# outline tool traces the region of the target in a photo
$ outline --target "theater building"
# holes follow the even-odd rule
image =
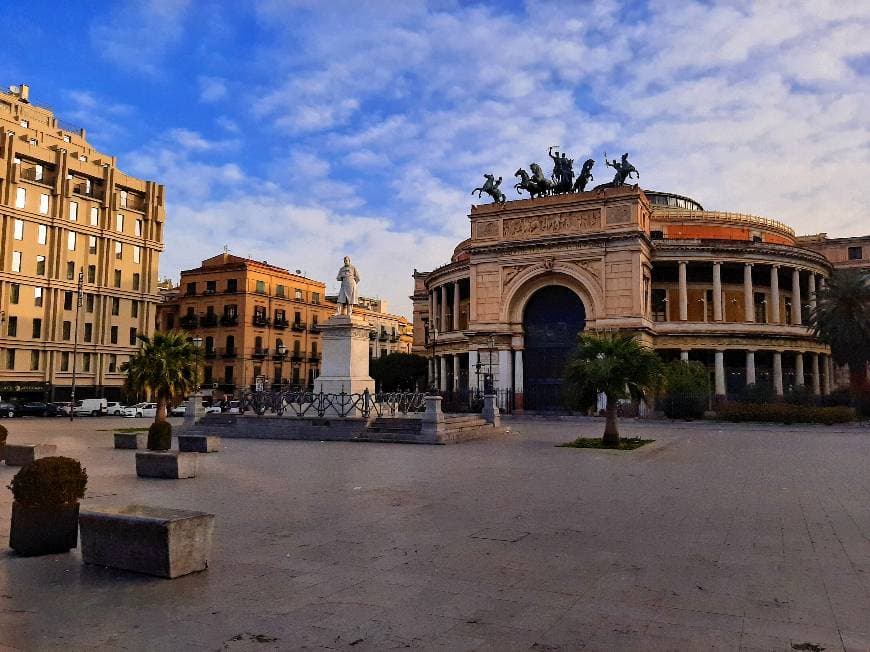
[[[778,395],[800,385],[819,395],[832,390],[833,368],[828,348],[807,329],[807,316],[833,267],[820,243],[797,238],[792,228],[776,220],[736,213],[706,210],[691,198],[627,186],[471,207],[471,237],[457,245],[450,262],[429,272],[414,271],[414,349],[430,358],[430,373],[443,391],[483,387],[483,376],[491,372],[496,389],[513,391],[515,408],[538,410],[560,407],[564,366],[581,331],[631,330],[666,359],[698,360],[709,367],[716,396],[727,396],[752,383],[769,384]],[[844,248],[844,257],[859,255],[857,250]]]

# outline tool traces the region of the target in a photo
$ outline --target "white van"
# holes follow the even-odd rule
[[[74,412],[76,416],[90,415],[91,416],[102,416],[108,414],[108,403],[106,398],[89,398],[76,401]]]

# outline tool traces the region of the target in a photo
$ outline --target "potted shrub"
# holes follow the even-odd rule
[[[4,451],[8,433],[4,426],[0,425],[0,462],[5,458],[5,451]]]
[[[20,554],[28,556],[66,552],[77,545],[79,501],[84,495],[87,482],[87,474],[78,461],[70,458],[57,456],[39,459],[23,467],[13,478],[9,487],[13,494],[12,516],[10,534],[10,547]]]
[[[166,421],[156,421],[149,426],[147,445],[148,450],[155,451],[165,451],[171,449],[172,439],[172,431],[171,424]]]

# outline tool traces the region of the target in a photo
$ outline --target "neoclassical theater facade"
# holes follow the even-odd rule
[[[791,228],[775,220],[741,214],[706,210],[691,198],[629,186],[475,206],[470,211],[471,237],[457,245],[450,262],[429,272],[414,271],[414,351],[430,357],[430,373],[442,390],[482,388],[489,373],[497,389],[514,391],[516,409],[542,410],[560,406],[563,367],[582,331],[631,330],[666,359],[699,360],[708,366],[716,396],[726,396],[751,383],[768,384],[779,394],[802,385],[818,395],[831,392],[835,376],[828,349],[806,327],[807,315],[833,267],[825,256],[799,242]]]

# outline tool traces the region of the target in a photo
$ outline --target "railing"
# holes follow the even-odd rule
[[[238,315],[231,315],[223,314],[220,319],[220,324],[223,326],[233,326],[238,325]]]
[[[179,321],[180,324],[183,329],[190,330],[197,328],[198,318],[195,316],[182,316]]]
[[[270,323],[269,317],[262,317],[254,316],[252,320],[253,326],[258,327],[268,327]]]
[[[274,391],[246,392],[241,398],[241,412],[250,412],[260,416],[270,412],[282,417],[285,413],[298,417],[350,417],[393,416],[397,414],[422,413],[425,409],[425,393],[417,392],[369,393],[368,389],[361,393],[343,393],[333,394],[294,390]]]
[[[289,326],[289,322],[285,319],[275,319],[273,323],[273,328],[278,329],[285,329]]]
[[[213,359],[217,357],[217,350],[215,349],[206,349],[204,352],[204,357],[207,359]]]
[[[236,349],[224,349],[221,354],[222,359],[223,358],[233,358],[237,357],[238,353]]]
[[[313,362],[317,362],[321,360],[322,357],[322,353],[318,352],[311,352],[308,356],[309,361]]]
[[[202,327],[206,328],[210,328],[218,326],[218,317],[215,315],[207,315],[202,317],[200,321]]]
[[[309,330],[312,334],[316,334],[321,332],[322,330],[318,323],[317,325],[316,322],[314,325],[313,323],[309,329]]]
[[[711,220],[746,225],[757,226],[779,231],[793,238],[795,233],[791,227],[777,220],[763,217],[739,213],[715,211],[703,211],[691,210],[681,211],[670,210],[660,212],[656,211],[652,217],[653,221],[698,221]]]
[[[306,323],[301,321],[294,321],[292,324],[292,330],[296,331],[301,332],[306,330]]]
[[[265,358],[268,354],[268,350],[266,349],[255,349],[253,352],[253,357],[258,358]]]
[[[446,413],[470,413],[479,412],[483,409],[483,405],[485,392],[481,389],[474,388],[451,391],[440,391],[439,393],[442,397],[442,410]],[[495,389],[491,392],[496,395],[496,403],[502,413],[512,413],[514,408],[514,391],[510,389]]]

